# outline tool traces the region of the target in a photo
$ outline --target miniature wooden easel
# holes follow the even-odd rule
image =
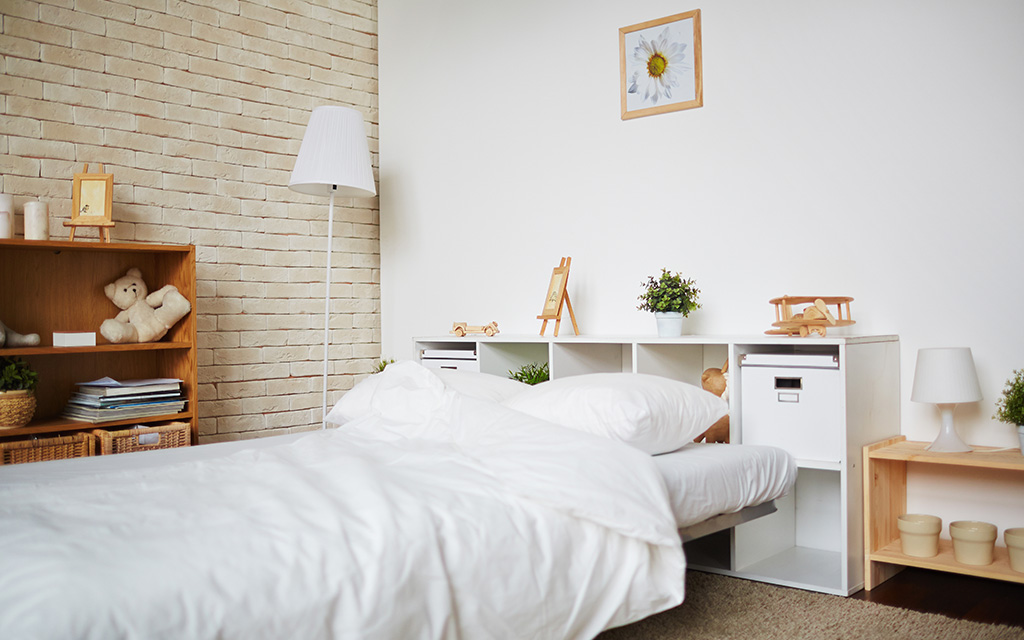
[[[537,318],[543,320],[540,335],[544,335],[548,320],[555,319],[554,336],[558,336],[560,326],[563,303],[568,309],[575,335],[579,335],[579,331],[566,287],[571,263],[571,257],[562,257],[558,267],[554,268],[547,295],[542,312]]]
[[[103,164],[99,164],[99,173],[89,173],[89,166],[86,162],[82,172],[74,175],[71,219],[62,223],[66,227],[71,227],[70,240],[73,241],[77,227],[98,227],[102,242],[110,242],[109,230],[116,224],[112,221],[112,204],[113,174],[105,174]]]

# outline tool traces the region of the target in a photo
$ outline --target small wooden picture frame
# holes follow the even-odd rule
[[[549,285],[548,291],[540,318],[546,317],[552,319],[556,318],[561,306],[563,296],[565,292],[569,267],[566,263],[566,259],[563,258],[559,267],[554,268]]]
[[[70,240],[74,240],[76,227],[99,227],[103,242],[109,242],[109,229],[115,224],[112,220],[113,174],[103,172],[103,165],[99,164],[99,173],[89,173],[89,164],[84,164],[83,172],[74,174],[71,219],[64,222],[64,227],[71,227]]]
[[[542,312],[537,318],[543,320],[540,335],[544,335],[548,320],[555,320],[554,337],[558,336],[560,325],[563,303],[568,309],[575,334],[579,335],[576,321],[566,288],[571,262],[571,257],[562,257],[559,266],[554,268],[552,274]]]

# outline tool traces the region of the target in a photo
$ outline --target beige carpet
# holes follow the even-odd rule
[[[1024,640],[1024,628],[957,620],[934,614],[923,613],[868,602],[699,572],[688,572],[685,602],[678,607],[630,625],[602,633],[597,640],[627,640],[802,639],[859,640],[863,639],[992,640]]]

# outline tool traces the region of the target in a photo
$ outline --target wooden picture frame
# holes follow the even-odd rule
[[[546,316],[554,320],[561,305],[565,291],[569,266],[565,264],[565,259],[563,259],[559,267],[554,268],[552,274],[544,304],[541,316]]]
[[[544,336],[548,320],[555,320],[554,337],[558,336],[563,305],[568,308],[575,335],[580,335],[566,287],[571,263],[571,257],[562,257],[559,266],[554,268],[552,274],[542,312],[537,318],[543,320],[540,335]]]
[[[71,227],[70,240],[74,240],[76,228],[85,226],[98,227],[104,242],[109,242],[109,229],[115,225],[112,220],[113,174],[103,172],[103,165],[99,164],[99,173],[89,173],[89,164],[84,164],[83,172],[74,174],[73,187],[71,220],[63,222],[65,227]]]
[[[621,28],[619,34],[621,116],[623,120],[703,106],[701,37],[701,11],[697,9]]]

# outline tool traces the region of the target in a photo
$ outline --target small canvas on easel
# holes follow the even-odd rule
[[[549,320],[555,320],[554,337],[558,336],[563,305],[567,307],[573,327],[575,335],[580,335],[570,300],[566,289],[571,261],[571,257],[563,257],[558,267],[554,267],[542,313],[536,318],[543,320],[540,335],[544,335]]]
[[[74,174],[71,219],[63,223],[65,227],[71,227],[70,240],[74,240],[76,229],[80,227],[95,227],[99,229],[102,241],[109,242],[109,230],[115,224],[112,220],[112,206],[113,174],[103,173],[103,165],[99,164],[99,173],[89,173],[89,165],[85,163],[83,172]]]

